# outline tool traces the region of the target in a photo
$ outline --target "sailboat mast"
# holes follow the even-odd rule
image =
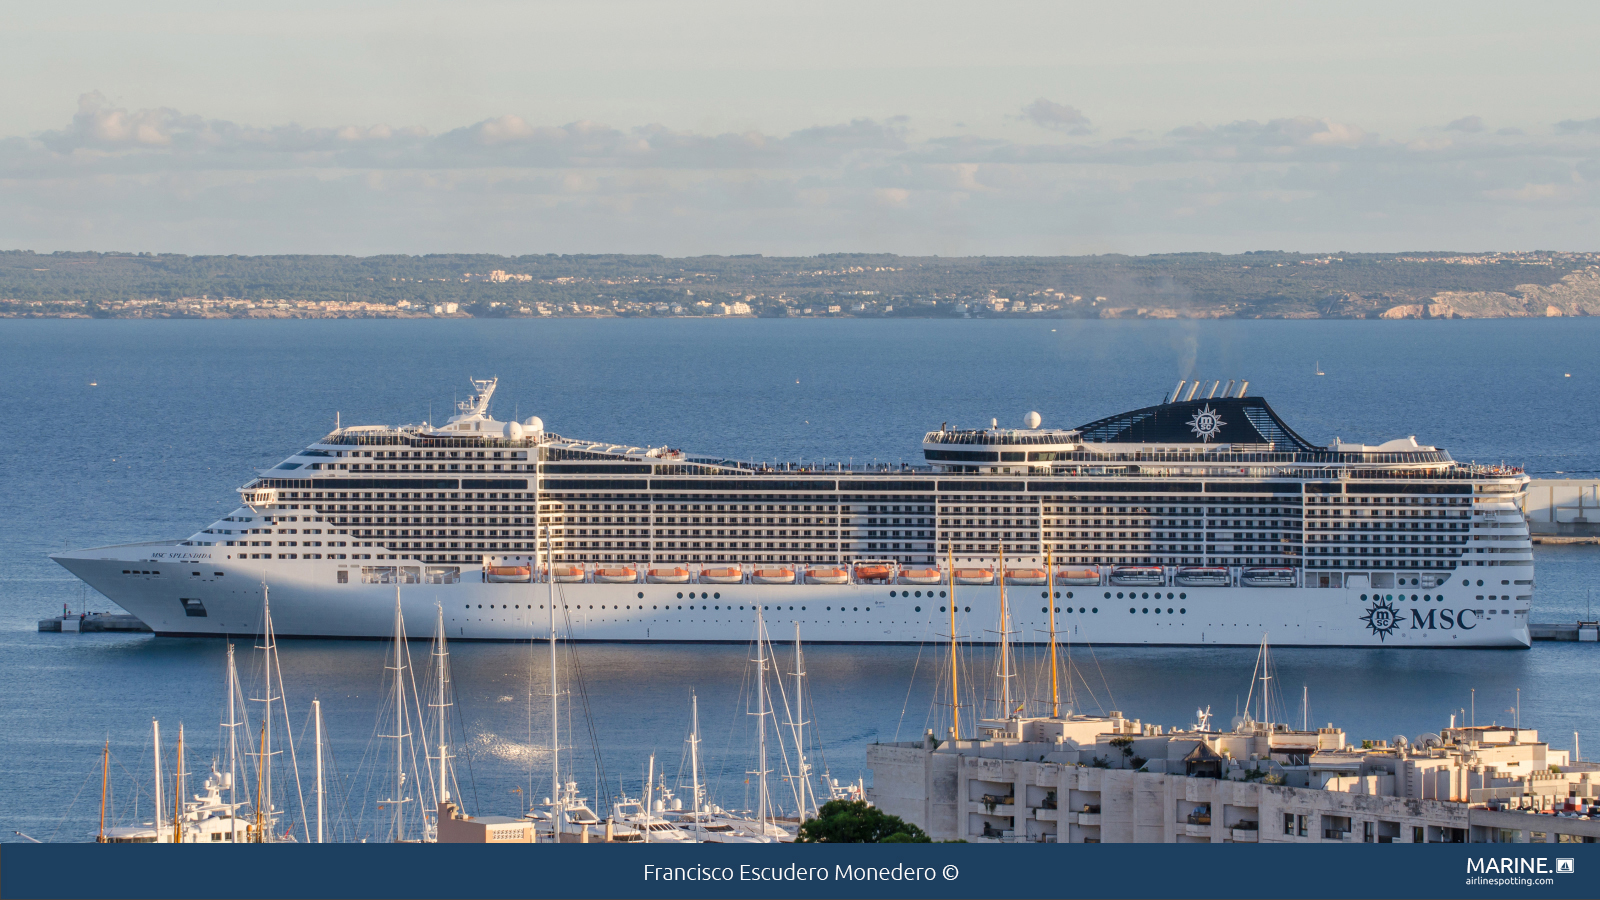
[[[765,833],[769,810],[768,786],[766,781],[767,761],[765,722],[767,712],[766,705],[767,701],[764,676],[766,665],[764,633],[764,623],[761,612],[757,609],[757,629],[756,638],[758,654],[757,686],[758,690],[758,777],[758,819]]]
[[[698,748],[699,740],[697,695],[691,691],[692,723],[690,742],[690,746],[692,777],[692,798],[694,817],[697,833],[703,835],[703,822],[701,816],[702,808],[699,775]]]
[[[649,842],[651,821],[651,816],[653,812],[652,795],[652,788],[654,777],[655,752],[651,751],[643,793],[644,817],[642,829],[645,844]]]
[[[437,798],[441,806],[449,797],[446,772],[447,736],[446,705],[447,701],[446,686],[447,671],[446,667],[447,653],[442,608],[442,604],[437,604],[437,614],[435,655],[437,690],[438,719],[436,729],[439,754],[439,765]]]
[[[1046,557],[1046,567],[1047,599],[1049,614],[1052,718],[1059,718],[1060,712],[1058,677],[1056,624],[1055,625],[1054,570],[1051,552],[1047,548]]]
[[[950,623],[950,663],[952,722],[950,737],[953,741],[960,737],[959,719],[958,647],[956,629],[956,580],[952,544],[947,544],[948,573],[950,589],[950,604],[949,609]]]
[[[162,825],[162,804],[163,790],[161,772],[159,724],[158,720],[153,719],[153,749],[155,788],[154,793],[154,825],[157,835],[157,842],[159,842]]]
[[[103,752],[102,789],[100,808],[99,829],[96,843],[105,843],[105,819],[107,799],[107,792],[109,769],[109,739],[107,739]]]
[[[550,527],[546,525],[545,531],[547,570],[547,591],[549,610],[550,705],[552,777],[552,819],[553,841],[558,842],[565,825],[559,762],[559,721],[557,669],[557,636],[554,597],[554,561]]]
[[[315,740],[316,747],[315,752],[316,802],[317,822],[316,843],[324,843],[324,788],[322,754],[323,731],[320,701],[314,698],[312,702],[314,718]]]
[[[173,844],[181,843],[181,817],[183,790],[183,759],[184,729],[180,720],[176,757],[176,768],[174,780],[173,827]]]
[[[396,585],[394,626],[394,666],[393,687],[396,705],[395,764],[395,785],[392,839],[398,842],[404,840],[404,741],[406,730],[404,723],[406,716],[406,697],[403,680],[405,638],[399,585],[397,580]]]
[[[999,594],[1000,612],[1000,657],[1002,690],[1000,718],[1007,718],[1011,716],[1010,666],[1009,625],[1005,585],[1005,569],[1003,544],[998,544],[1000,588]]]
[[[226,676],[228,699],[228,729],[230,832],[230,842],[238,843],[237,818],[237,778],[237,745],[236,728],[238,724],[236,718],[235,697],[238,690],[237,675],[234,652],[234,646],[231,642],[227,648],[227,672]]]
[[[802,821],[805,819],[807,810],[815,808],[814,795],[809,784],[809,767],[806,759],[803,732],[805,721],[803,715],[804,679],[804,667],[799,622],[795,621],[795,653],[796,703],[794,729],[799,785],[797,814]],[[808,796],[814,801],[808,805]]]
[[[264,825],[258,838],[264,842],[272,840],[270,808],[273,800],[272,787],[272,768],[271,764],[272,746],[273,657],[275,640],[270,617],[270,589],[263,579],[263,619],[265,660],[265,685],[262,748],[262,761],[259,778],[262,808],[258,808],[258,816]]]

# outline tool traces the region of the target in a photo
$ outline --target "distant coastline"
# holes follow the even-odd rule
[[[1600,253],[1528,252],[1363,254],[1248,253],[1070,257],[904,257],[862,253],[793,258],[751,256],[685,258],[609,255],[500,257],[479,255],[196,257],[178,255],[0,252],[0,318],[249,319],[426,318],[697,318],[701,317],[1108,319],[1415,319],[1514,318],[1600,315]]]

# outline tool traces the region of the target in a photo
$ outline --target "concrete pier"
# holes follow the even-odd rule
[[[1571,624],[1529,623],[1530,639],[1537,641],[1600,642],[1600,623],[1579,621]]]
[[[45,632],[152,632],[151,628],[133,615],[91,613],[81,617],[76,615],[47,618],[38,621],[38,631]]]

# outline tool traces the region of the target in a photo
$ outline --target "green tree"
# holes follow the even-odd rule
[[[800,826],[796,843],[927,843],[931,840],[921,829],[862,801],[832,800],[820,807],[817,818],[809,819]]]

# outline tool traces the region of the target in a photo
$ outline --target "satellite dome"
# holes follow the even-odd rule
[[[514,421],[506,424],[504,430],[504,436],[510,439],[515,440],[521,439],[523,435],[523,426]]]
[[[1030,429],[1037,429],[1042,421],[1040,414],[1036,411],[1030,411],[1024,418],[1025,428]]]
[[[542,419],[536,416],[531,416],[522,424],[526,429],[533,432],[544,432],[544,424]]]

